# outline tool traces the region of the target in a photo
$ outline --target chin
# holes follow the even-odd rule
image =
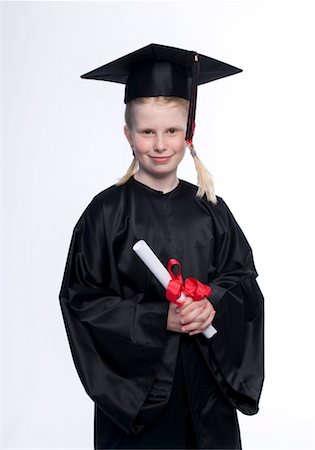
[[[167,167],[167,165],[158,165],[158,166],[151,168],[152,172],[157,173],[161,173],[170,174],[176,172],[177,168],[177,166],[175,167]]]

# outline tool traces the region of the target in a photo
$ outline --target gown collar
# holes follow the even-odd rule
[[[137,186],[141,189],[150,193],[158,196],[165,197],[171,196],[181,190],[182,184],[182,180],[179,179],[179,182],[176,187],[172,189],[172,190],[166,193],[162,191],[154,189],[144,184],[137,180],[132,176],[129,180],[129,181],[132,185]]]

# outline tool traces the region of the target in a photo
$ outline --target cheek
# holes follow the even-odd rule
[[[177,143],[176,148],[177,153],[183,156],[185,153],[186,149],[187,145],[186,147],[186,142],[181,140],[181,141]]]
[[[182,149],[180,153],[179,152],[179,157],[180,161],[184,158],[186,150],[186,147],[185,147],[183,148]]]
[[[135,138],[133,143],[134,143],[135,152],[136,151],[139,153],[144,153],[147,151],[148,147],[148,143],[146,140],[139,138]]]

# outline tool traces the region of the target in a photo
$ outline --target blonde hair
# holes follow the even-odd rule
[[[188,148],[190,149],[194,162],[197,174],[197,180],[198,188],[196,196],[201,198],[206,195],[207,200],[215,204],[217,201],[214,191],[214,185],[212,175],[201,161],[197,155],[193,144],[189,141]],[[158,103],[170,103],[174,102],[178,105],[184,105],[188,115],[189,101],[183,98],[164,96],[159,96],[157,97],[143,97],[132,100],[126,104],[125,115],[125,122],[127,127],[131,129],[133,125],[133,105],[147,103],[152,100]],[[115,185],[121,185],[125,183],[134,175],[138,172],[139,168],[138,162],[135,156],[134,156],[132,161],[125,174]]]

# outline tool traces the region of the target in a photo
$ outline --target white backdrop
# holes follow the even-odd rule
[[[243,68],[242,74],[202,86],[199,90],[195,144],[200,156],[214,175],[218,194],[226,200],[253,248],[261,288],[266,298],[266,377],[259,414],[252,417],[239,415],[244,449],[314,449],[313,426],[314,387],[313,351],[314,295],[313,282],[314,228],[311,153],[314,149],[315,11],[314,2],[242,1],[196,2],[2,2],[2,181],[3,256],[2,275],[2,403],[1,448],[93,449],[93,404],[81,385],[73,364],[59,305],[58,295],[73,227],[86,206],[97,193],[114,183],[124,172],[132,158],[123,134],[123,86],[79,79],[81,74],[152,42],[191,49]],[[195,183],[193,164],[188,154],[180,169],[180,177]]]

